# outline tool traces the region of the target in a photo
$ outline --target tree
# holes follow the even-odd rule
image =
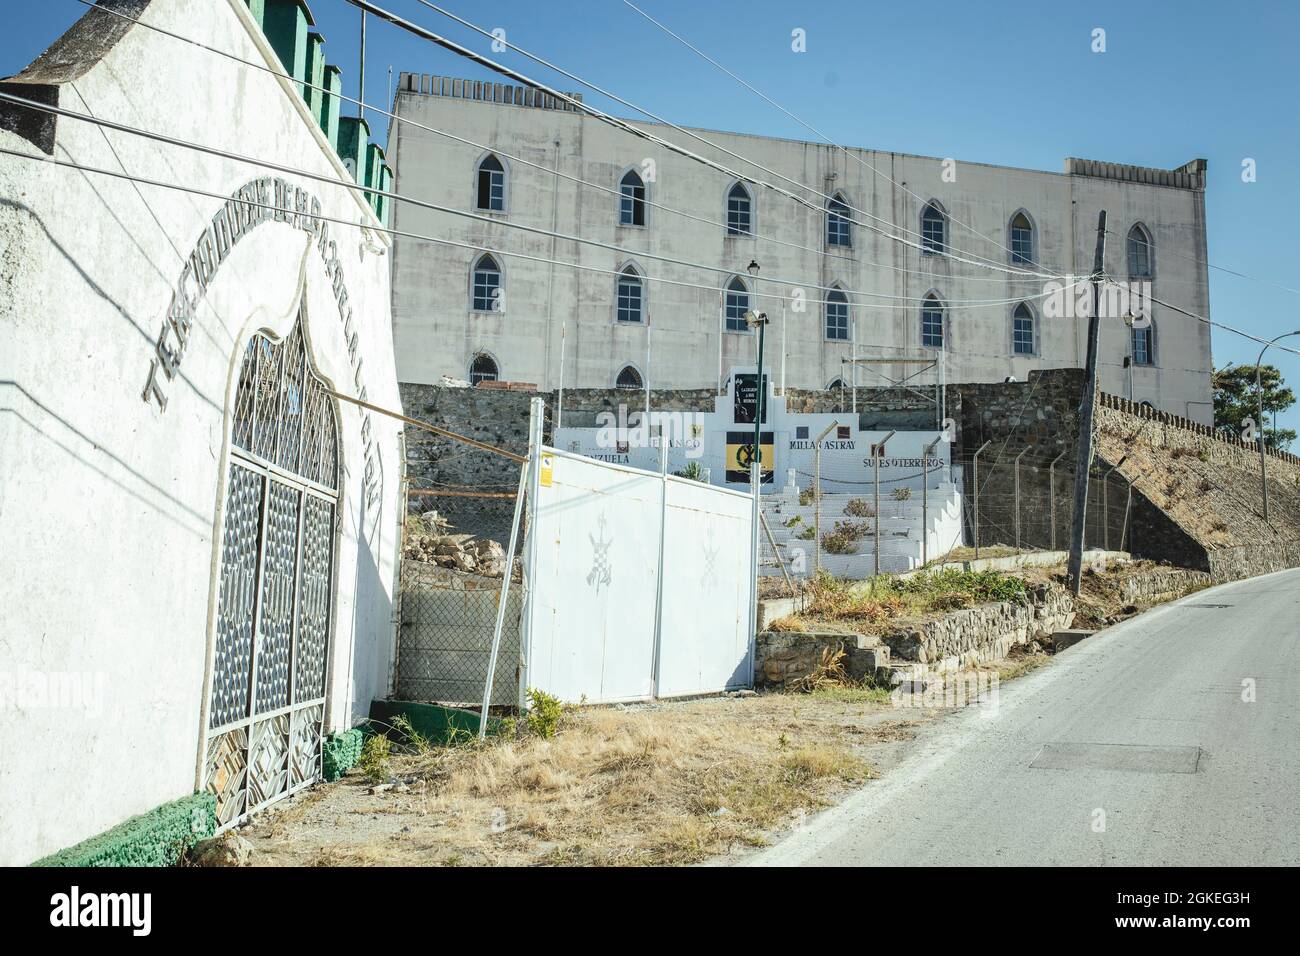
[[[1265,421],[1259,421],[1260,403],[1256,388],[1255,370],[1253,366],[1234,366],[1215,371],[1213,375],[1213,395],[1215,422],[1218,427],[1226,426],[1240,436],[1245,431],[1247,419],[1254,424],[1256,435],[1262,430],[1266,446],[1286,449],[1297,436],[1296,430],[1268,427],[1269,419],[1276,420],[1276,414],[1295,405],[1296,398],[1291,389],[1285,385],[1279,370],[1271,365],[1261,365],[1260,373],[1263,395],[1262,405]]]

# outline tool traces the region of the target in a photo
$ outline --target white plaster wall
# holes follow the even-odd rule
[[[617,226],[617,197],[509,160],[507,211],[494,217],[632,249],[628,254],[521,232],[502,223],[482,223],[401,203],[394,204],[394,224],[402,230],[616,271],[632,258],[643,272],[718,288],[728,277],[637,257],[646,251],[742,274],[752,257],[762,264],[761,291],[789,295],[792,286],[843,286],[902,299],[855,297],[852,313],[858,324],[859,357],[921,356],[919,300],[933,288],[950,304],[946,375],[949,382],[1025,380],[1031,368],[1081,367],[1086,321],[1045,319],[1037,302],[1039,354],[1029,357],[1012,355],[1011,305],[961,306],[963,300],[1016,299],[1043,292],[1043,280],[1014,277],[919,251],[855,225],[853,250],[828,254],[777,244],[771,237],[821,251],[825,216],[767,190],[757,189],[757,238],[726,238],[721,228],[650,207],[646,228]],[[1117,277],[1125,270],[1123,235],[1139,219],[1153,231],[1157,264],[1154,295],[1208,316],[1204,254],[1204,195],[1191,190],[958,162],[955,182],[942,181],[943,160],[872,150],[845,152],[823,145],[710,130],[703,136],[783,176],[829,194],[842,190],[854,207],[918,233],[922,203],[906,192],[940,200],[950,214],[949,246],[1008,266],[1009,219],[1022,208],[1034,219],[1041,270],[1074,275],[1091,272],[1098,210],[1107,209],[1111,232],[1106,263]],[[506,312],[501,316],[472,313],[468,301],[470,250],[398,238],[394,258],[394,318],[401,381],[433,383],[444,373],[465,378],[472,355],[481,349],[498,359],[502,378],[554,388],[559,382],[562,323],[566,332],[565,386],[610,386],[626,363],[645,371],[646,329],[615,324],[613,277],[505,257]],[[615,190],[623,171],[650,158],[657,164],[650,200],[716,221],[724,219],[726,176],[580,114],[400,91],[396,97],[399,115]],[[719,294],[650,282],[646,293],[654,331],[651,379],[655,388],[703,387],[717,382],[721,341],[723,372],[755,361],[752,335],[718,332]],[[1169,411],[1209,422],[1209,327],[1156,307],[1158,368],[1136,370],[1133,396]],[[399,193],[472,212],[474,167],[482,152],[411,125],[393,123],[390,149]],[[764,302],[773,316],[766,361],[777,370],[784,351],[788,385],[819,388],[843,373],[851,345],[825,341],[821,306],[781,319],[779,303]],[[1101,385],[1106,391],[1127,394],[1125,329],[1114,325],[1101,341]],[[672,129],[652,124],[634,124],[751,175],[799,190],[776,177]],[[891,365],[878,369],[897,380],[917,368]],[[861,368],[859,385],[887,384],[880,376]]]
[[[0,706],[0,864],[23,864],[197,789],[203,697],[209,658],[234,377],[247,339],[260,328],[283,335],[292,325],[301,288],[307,299],[309,346],[322,376],[345,395],[358,392],[329,278],[308,233],[282,223],[263,223],[241,239],[217,272],[201,304],[165,413],[141,398],[161,323],[184,263],[221,201],[8,157],[0,157],[0,630],[0,673],[15,686],[35,675],[86,672],[103,692],[87,708],[8,699]],[[136,27],[87,73],[62,89],[61,106],[335,176],[342,170],[295,94],[276,80]],[[388,687],[400,467],[397,422],[375,416],[372,423],[383,488],[373,509],[363,512],[361,416],[355,405],[340,407],[343,482],[328,730],[351,726]],[[266,170],[60,119],[55,157],[230,194]],[[331,224],[356,322],[364,383],[372,403],[398,409],[391,336],[386,238]],[[278,64],[239,0],[155,0],[145,13],[149,21],[241,56]],[[321,201],[323,215],[374,226],[374,218],[352,189],[286,176]],[[0,130],[0,146],[35,153],[31,143]]]

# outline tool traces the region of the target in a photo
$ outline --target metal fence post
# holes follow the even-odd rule
[[[975,557],[978,561],[980,544],[979,523],[979,507],[978,509],[980,487],[978,475],[978,463],[979,455],[988,448],[992,441],[988,440],[975,452],[972,458],[972,483],[973,505],[973,530]]]
[[[485,739],[486,734],[488,713],[491,701],[496,667],[507,608],[523,503],[534,458],[534,453],[530,443],[529,459],[521,467],[513,514],[511,530],[501,586],[498,597],[498,605],[483,695],[478,732],[479,740]]]
[[[874,461],[874,527],[874,575],[878,577],[880,573],[880,527],[881,521],[879,492],[880,470],[884,455],[886,443],[893,437],[896,432],[891,430],[886,436],[873,446],[872,452]]]
[[[923,519],[922,530],[922,568],[928,563],[928,460],[943,437],[942,433],[928,446],[923,450],[922,473],[922,515]]]
[[[527,502],[526,535],[524,545],[524,602],[521,615],[519,661],[518,710],[522,717],[527,711],[527,684],[531,650],[531,629],[532,605],[535,596],[537,572],[537,552],[538,544],[536,530],[539,509],[538,497],[543,434],[544,404],[542,398],[534,398],[530,404],[529,460],[536,463],[537,467],[530,468],[527,486]]]
[[[1014,514],[1015,544],[1017,553],[1021,552],[1021,506],[1020,483],[1020,460],[1029,449],[1027,445],[1014,460]]]
[[[661,497],[659,521],[660,525],[659,532],[654,632],[650,694],[651,699],[658,697],[658,682],[661,665],[663,603],[665,595],[663,582],[665,565],[667,498],[668,494],[668,445],[661,427],[660,436],[660,467]]]
[[[1057,532],[1056,501],[1054,477],[1054,470],[1057,463],[1068,452],[1062,452],[1049,464],[1049,507],[1051,546],[1052,551],[1057,551]]]

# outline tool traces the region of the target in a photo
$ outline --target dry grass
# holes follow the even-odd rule
[[[769,631],[782,632],[805,633],[808,629],[803,620],[797,616],[791,615],[787,615],[782,617],[775,619],[768,623],[766,629]]]
[[[407,785],[373,796],[355,775],[316,791],[326,796],[306,800],[245,832],[256,846],[255,863],[276,865],[497,864],[669,865],[695,863],[733,847],[763,845],[773,833],[874,774],[862,747],[896,739],[903,719],[878,692],[849,687],[800,695],[774,694],[739,700],[710,700],[625,710],[604,708],[576,711],[552,740],[530,738],[392,757],[392,770]]]

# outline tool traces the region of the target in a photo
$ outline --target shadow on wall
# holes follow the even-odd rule
[[[65,453],[74,461],[92,470],[165,518],[197,537],[206,538],[211,532],[212,518],[195,510],[123,459],[86,434],[32,395],[26,388],[14,381],[0,381],[0,416],[10,416]],[[9,486],[10,479],[5,468],[0,468],[0,513],[4,510],[5,488]],[[15,396],[20,396],[39,414],[30,417],[16,407]],[[9,447],[0,456],[0,464],[13,458],[15,448]],[[163,502],[169,502],[173,507],[164,507]]]
[[[342,721],[332,718],[336,726],[349,726],[368,715],[372,700],[388,696],[389,689],[389,664],[395,643],[396,625],[393,621],[394,604],[392,595],[382,579],[375,555],[383,553],[385,534],[385,518],[382,506],[369,507],[362,496],[357,539],[357,560],[354,587],[352,640],[349,649],[350,660],[348,669],[351,685],[349,704],[352,712]],[[363,532],[370,522],[373,513],[374,518],[371,542]]]

